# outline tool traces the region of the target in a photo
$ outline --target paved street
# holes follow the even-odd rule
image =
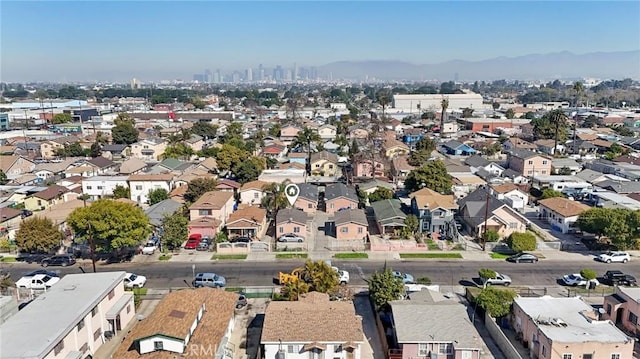
[[[488,267],[510,276],[514,285],[537,286],[550,286],[557,285],[557,279],[565,274],[578,272],[583,268],[594,268],[601,276],[606,270],[619,269],[640,278],[640,259],[624,264],[606,264],[593,261],[591,257],[585,256],[584,260],[565,261],[561,260],[542,260],[535,264],[514,264],[499,260],[492,261],[466,260],[418,260],[388,261],[387,265],[395,270],[411,273],[416,278],[429,277],[434,284],[449,285],[457,285],[463,281],[469,281],[476,277],[478,268]],[[273,281],[279,271],[289,271],[298,266],[302,265],[304,261],[294,260],[262,262],[227,261],[194,263],[174,262],[157,262],[114,264],[110,265],[98,264],[98,271],[123,270],[143,275],[148,278],[148,287],[153,288],[185,287],[193,279],[193,272],[214,272],[227,277],[228,286],[266,286],[273,285]],[[332,263],[351,272],[351,285],[366,285],[364,279],[383,267],[385,261],[361,260],[342,261],[333,259]],[[41,267],[36,264],[15,263],[17,264],[1,264],[0,270],[10,272],[15,281],[24,273]],[[53,267],[49,268],[62,274],[80,273],[78,265],[68,268]],[[84,262],[80,265],[87,271],[91,271],[91,263]]]

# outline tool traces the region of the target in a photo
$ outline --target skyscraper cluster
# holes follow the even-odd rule
[[[268,82],[276,82],[276,83],[305,81],[317,81],[322,80],[319,76],[317,69],[313,67],[299,67],[294,63],[292,67],[285,67],[278,65],[272,68],[267,68],[261,64],[256,68],[249,67],[243,70],[234,70],[223,72],[219,69],[213,72],[206,68],[202,74],[193,74],[193,81],[200,83],[245,83]]]

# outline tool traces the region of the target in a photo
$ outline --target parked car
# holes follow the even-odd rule
[[[204,240],[199,242],[196,248],[196,251],[208,251],[210,248],[210,244]]]
[[[496,272],[496,276],[493,278],[487,278],[483,279],[483,282],[484,286],[497,285],[509,286],[512,282],[511,278],[507,275]]]
[[[187,249],[191,250],[196,249],[201,240],[202,237],[199,235],[193,235],[189,237],[185,245],[185,249]]]
[[[157,248],[156,245],[156,243],[152,241],[148,241],[143,247],[141,253],[145,255],[153,255],[155,252]]]
[[[60,266],[64,267],[75,264],[76,260],[74,256],[72,255],[66,254],[62,254],[64,255],[57,255],[43,259],[41,262],[42,267],[55,266]]]
[[[401,279],[404,284],[413,283],[414,283],[414,279],[413,275],[407,273],[403,273],[398,271],[394,271],[393,274],[394,277],[400,279]]]
[[[338,278],[339,282],[341,285],[345,285],[349,283],[350,279],[350,275],[348,271],[339,269],[338,267],[332,266],[332,268],[337,274],[338,272]]]
[[[605,253],[599,255],[599,256],[595,258],[599,261],[607,263],[617,262],[620,263],[626,263],[631,260],[629,253],[625,252],[620,252],[610,251]]]
[[[248,305],[248,300],[246,296],[244,294],[240,293],[236,305],[236,309],[241,309]]]
[[[533,263],[538,262],[539,259],[536,255],[529,253],[522,252],[507,258],[507,261],[517,263]]]
[[[304,237],[291,233],[287,234],[285,234],[279,237],[278,240],[280,242],[296,242],[301,243],[304,241]]]
[[[610,285],[616,285],[637,286],[636,278],[634,276],[626,274],[621,271],[617,270],[611,270],[606,272],[604,276],[603,275],[604,282]]]
[[[24,274],[23,277],[32,277],[36,275],[47,275],[51,277],[59,277],[58,273],[51,271],[50,271],[43,269],[39,269]]]
[[[16,258],[16,261],[30,263],[39,263],[44,259],[50,256],[51,256],[51,254],[42,252],[35,252],[31,253],[25,252],[20,252]]]
[[[568,274],[562,277],[562,280],[565,285],[572,286],[587,286],[587,284],[594,286],[599,285],[598,279],[588,280],[581,275],[577,273],[573,273],[575,274]]]
[[[146,277],[144,276],[138,275],[131,273],[126,273],[125,277],[124,282],[126,288],[143,288],[146,283]]]
[[[53,285],[60,281],[60,277],[52,277],[45,274],[38,274],[38,275],[27,277],[26,276],[21,278],[15,283],[17,288],[25,288],[30,289],[45,290],[49,288]]]
[[[197,273],[192,283],[193,286],[197,288],[202,287],[208,287],[217,288],[226,286],[226,280],[225,278],[214,273]]]
[[[252,242],[251,238],[242,236],[244,237],[236,237],[231,239],[230,242],[233,243],[248,243]]]

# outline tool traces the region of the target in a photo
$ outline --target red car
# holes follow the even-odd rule
[[[192,234],[188,239],[185,245],[185,249],[196,249],[202,238],[203,237],[199,234]]]

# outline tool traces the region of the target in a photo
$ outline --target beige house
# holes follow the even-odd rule
[[[229,237],[246,237],[258,239],[262,238],[266,230],[266,210],[256,206],[246,206],[248,207],[241,208],[231,214],[226,222],[226,226]]]
[[[337,240],[365,240],[368,235],[368,222],[365,214],[362,209],[350,209],[337,212],[334,217],[335,227],[336,231],[335,236]]]
[[[45,210],[48,208],[56,204],[60,203],[65,202],[65,194],[69,192],[67,188],[57,185],[53,185],[48,187],[44,190],[36,193],[31,196],[27,197],[24,202],[26,210],[37,211]]]
[[[335,126],[328,124],[324,124],[326,125],[321,125],[318,129],[318,134],[322,140],[328,141],[333,140],[336,138],[337,133],[337,129]]]
[[[232,192],[222,191],[211,191],[204,194],[194,203],[189,207],[190,215],[190,219],[193,220],[203,217],[211,217],[219,220],[224,224],[233,212],[234,200]]]
[[[568,233],[574,230],[575,223],[581,213],[591,208],[584,204],[561,197],[555,197],[538,201],[539,207],[539,211],[541,218],[547,221],[554,229],[558,229],[564,233]]]
[[[53,159],[57,158],[56,153],[55,155],[56,150],[63,149],[64,147],[74,143],[77,143],[81,140],[75,136],[66,136],[45,141],[41,143],[40,148],[41,157],[45,159]]]
[[[584,302],[580,297],[558,298],[545,296],[541,297],[516,297],[513,304],[514,330],[522,336],[523,340],[527,345],[533,358],[560,359],[614,359],[633,358],[634,340],[626,335],[609,320],[599,320],[599,313],[590,305]]]
[[[35,358],[60,359],[96,357],[96,353],[113,335],[123,331],[136,316],[133,293],[126,291],[124,286],[125,272],[98,272],[100,273],[67,274],[56,284],[23,309],[11,317],[0,326],[0,357],[5,358],[25,359]]]
[[[620,286],[616,286],[616,290],[614,294],[609,295],[604,298],[603,310],[604,309],[603,319],[610,320],[623,330],[626,332],[637,335],[640,331],[639,327],[640,323],[638,319],[640,315],[640,288],[635,288]]]
[[[205,143],[203,137],[195,134],[192,134],[189,139],[184,140],[183,142],[187,145],[195,152],[197,152],[202,151]]]
[[[141,140],[131,145],[131,156],[144,160],[148,160],[157,161],[161,160],[161,157],[166,149],[167,143],[164,139],[158,138],[150,138]]]
[[[337,155],[326,151],[322,151],[320,152],[312,153],[310,158],[311,168],[311,175],[317,176],[334,177],[338,172],[338,165],[337,167],[338,160]]]
[[[14,179],[26,174],[33,172],[36,168],[36,164],[32,161],[24,157],[18,156],[12,155],[14,156],[0,156],[0,169],[4,172],[8,179]]]
[[[8,207],[2,207],[0,210],[0,235],[8,234],[10,238],[14,238],[15,233],[19,228],[22,221],[22,211],[18,210]]]
[[[255,181],[247,182],[240,188],[239,193],[241,203],[255,205],[260,205],[263,197],[264,197],[264,189],[267,184],[269,183],[257,180]]]
[[[520,149],[515,148],[510,151],[508,157],[508,168],[526,177],[531,178],[541,175],[544,176],[552,174],[551,170],[552,158],[544,156],[528,150]]]
[[[279,210],[276,217],[277,235],[279,237],[285,234],[291,233],[305,237],[307,232],[307,225],[308,217],[306,213],[298,209],[288,208]]]
[[[349,138],[352,139],[359,139],[363,140],[368,138],[370,132],[365,129],[361,128],[355,128],[349,132]]]
[[[300,128],[295,126],[289,125],[282,127],[280,131],[280,140],[285,143],[287,144],[293,141],[301,130]]]
[[[396,157],[401,156],[407,155],[410,153],[410,149],[407,145],[400,141],[394,138],[396,137],[391,137],[387,136],[383,141],[382,147],[383,147],[384,154],[387,159],[392,159]]]

